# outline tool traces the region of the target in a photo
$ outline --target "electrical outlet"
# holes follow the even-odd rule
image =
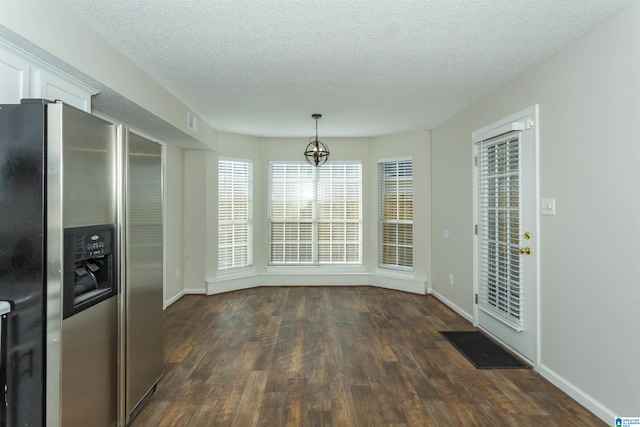
[[[453,274],[449,273],[449,285],[453,285],[454,283]]]

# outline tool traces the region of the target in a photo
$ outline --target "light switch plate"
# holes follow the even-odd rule
[[[556,215],[556,203],[555,198],[543,198],[545,199],[541,199],[540,210],[541,208],[541,215],[545,215],[554,216]]]

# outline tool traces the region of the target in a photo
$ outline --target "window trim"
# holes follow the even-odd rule
[[[253,266],[253,206],[254,198],[253,194],[254,190],[253,186],[254,182],[254,165],[251,159],[228,157],[221,156],[218,160],[218,247],[217,272],[230,272],[252,268]],[[246,223],[247,229],[246,243],[241,246],[246,246],[246,264],[240,265],[233,265],[233,255],[231,256],[232,260],[232,266],[221,268],[220,262],[221,258],[220,251],[222,242],[220,238],[221,227],[225,223],[221,221],[220,212],[220,197],[221,193],[220,166],[221,162],[228,162],[239,163],[247,165],[248,174],[247,191],[247,220],[243,223]],[[242,223],[243,221],[238,222],[235,218],[230,221],[233,222]]]
[[[330,268],[343,267],[347,268],[355,266],[360,268],[363,264],[363,175],[363,166],[361,160],[351,160],[328,163],[320,167],[314,167],[304,162],[287,160],[270,160],[268,166],[268,246],[268,259],[267,263],[269,267],[283,268],[302,267],[315,267]],[[320,170],[334,165],[358,165],[358,218],[354,220],[345,219],[337,220],[333,218],[323,221],[319,215],[319,199],[318,194]],[[302,168],[310,168],[313,175],[311,196],[309,200],[312,204],[312,210],[311,217],[308,221],[298,215],[297,219],[291,219],[273,220],[273,165],[296,165]],[[320,261],[318,224],[327,222],[337,222],[345,224],[357,224],[358,242],[358,249],[357,262],[328,262]],[[286,223],[311,223],[311,262],[301,262],[273,261],[273,230],[272,226],[273,222]],[[301,240],[297,239],[298,245]]]
[[[403,157],[379,159],[377,163],[378,198],[377,202],[378,208],[378,255],[377,260],[379,269],[407,272],[413,272],[414,268],[414,261],[413,257],[415,248],[413,235],[414,231],[414,217],[413,213],[414,187],[413,158],[410,156]],[[384,220],[384,207],[383,202],[384,188],[385,177],[382,168],[387,164],[397,164],[410,161],[411,165],[411,174],[410,178],[411,184],[411,199],[412,203],[411,212],[411,220]],[[384,232],[383,230],[384,224],[406,224],[411,226],[411,245],[403,245],[411,248],[411,266],[384,262]],[[399,182],[399,176],[394,181]]]

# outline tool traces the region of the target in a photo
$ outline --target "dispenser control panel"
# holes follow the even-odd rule
[[[105,232],[101,232],[81,234],[76,234],[74,243],[75,249],[74,257],[76,261],[87,259],[103,257],[104,255],[112,252],[112,248],[111,233],[106,231]]]

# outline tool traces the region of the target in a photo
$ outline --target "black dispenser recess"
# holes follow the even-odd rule
[[[78,313],[117,294],[115,262],[116,257],[115,224],[107,224],[64,229],[64,278],[63,301],[63,318],[65,319]]]

